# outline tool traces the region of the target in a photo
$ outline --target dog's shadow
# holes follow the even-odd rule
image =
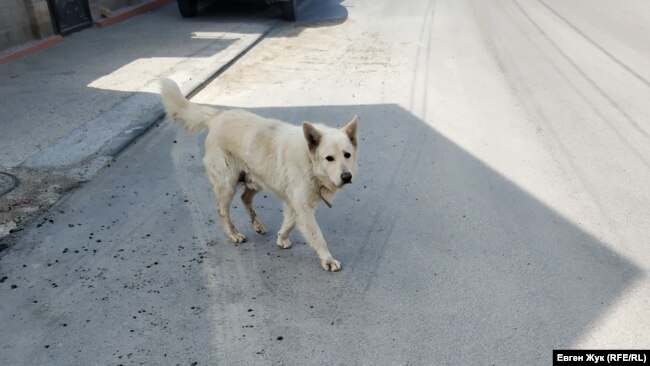
[[[379,361],[394,349],[402,350],[398,360],[420,364],[435,360],[458,364],[478,359],[499,363],[534,364],[550,358],[552,349],[570,346],[614,301],[639,276],[640,270],[599,241],[399,106],[395,105],[252,108],[256,114],[288,121],[347,121],[351,115],[360,114],[360,166],[354,184],[338,196],[332,209],[320,207],[317,217],[333,255],[343,263],[343,272],[334,275],[320,270],[314,253],[297,233],[292,234],[294,248],[286,252],[275,247],[274,236],[281,222],[280,201],[269,197],[256,200],[257,212],[269,230],[271,237],[259,237],[251,230],[242,207],[233,210],[233,220],[251,239],[249,243],[235,248],[219,232],[222,255],[237,258],[222,266],[248,269],[240,285],[279,305],[273,319],[266,319],[265,327],[286,329],[297,337],[310,337],[315,331],[304,324],[327,328],[335,324],[346,324],[322,346],[326,351],[315,359],[325,362],[328,354],[356,349],[342,359]],[[178,185],[202,185],[197,201],[209,200],[206,180],[198,173]],[[280,359],[287,350],[281,347],[267,356]],[[207,205],[200,215],[214,216],[214,205]],[[202,154],[201,140],[189,150]],[[320,304],[317,313],[303,304]],[[230,302],[226,295],[220,301]]]

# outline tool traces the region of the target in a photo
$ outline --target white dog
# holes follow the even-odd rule
[[[189,102],[181,93],[177,85],[169,79],[161,79],[161,93],[167,114],[189,131],[197,133],[204,129],[209,130],[205,142],[206,155],[203,160],[217,200],[218,214],[225,233],[235,243],[246,242],[246,237],[236,229],[230,218],[230,205],[239,183],[244,183],[245,189],[241,198],[255,231],[264,235],[266,231],[251,205],[255,194],[263,189],[278,195],[284,201],[284,219],[278,234],[277,245],[285,249],[291,246],[289,235],[296,224],[308,243],[317,252],[323,268],[328,271],[340,271],[341,263],[332,257],[314,216],[315,210],[321,201],[331,207],[330,203],[338,189],[351,182],[355,172],[357,159],[358,133],[356,115],[342,130],[304,122],[300,128],[277,120],[265,118],[243,110],[220,110]]]

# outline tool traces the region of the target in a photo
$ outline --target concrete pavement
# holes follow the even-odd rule
[[[89,180],[127,145],[161,118],[162,111],[157,94],[157,79],[166,75],[176,80],[187,94],[194,91],[254,44],[278,22],[272,9],[261,6],[223,6],[204,9],[199,17],[190,20],[181,18],[175,4],[150,12],[106,29],[90,29],[71,35],[61,44],[0,66],[2,103],[3,114],[0,118],[0,171],[8,171],[19,178],[21,185],[10,195],[4,196],[0,202],[3,212],[0,222],[0,238],[32,214],[48,207],[80,182]]]
[[[248,9],[259,14],[256,18],[240,15],[233,17],[232,10],[224,14],[213,12],[191,20],[180,18],[175,3],[106,29],[90,29],[71,35],[64,43],[1,66],[3,105],[0,166],[6,169],[19,166],[38,167],[62,167],[77,164],[100,149],[111,137],[120,132],[152,108],[157,100],[149,95],[156,89],[151,83],[160,77],[174,75],[182,85],[213,73],[256,40],[276,22],[269,14],[260,13],[260,9]],[[76,140],[89,141],[93,142],[81,146]],[[87,134],[82,136],[78,130],[86,130]],[[67,150],[69,144],[76,145]]]
[[[195,101],[225,107],[240,107],[297,124],[304,120],[343,123],[353,114],[361,115],[361,156],[359,178],[317,217],[334,256],[344,264],[341,273],[320,271],[316,257],[296,232],[292,250],[278,249],[272,234],[281,223],[280,202],[260,194],[255,209],[272,235],[255,236],[238,201],[233,203],[233,220],[251,241],[237,247],[228,242],[217,224],[213,198],[201,164],[202,136],[187,136],[167,122],[152,130],[85,186],[70,195],[32,227],[20,233],[0,260],[1,319],[0,362],[7,364],[260,364],[454,364],[547,365],[555,348],[649,348],[650,270],[648,111],[650,50],[638,39],[647,39],[648,13],[645,2],[604,2],[597,8],[586,2],[539,1],[535,2],[433,1],[400,2],[344,1],[345,17],[278,28],[248,54],[194,97]]]

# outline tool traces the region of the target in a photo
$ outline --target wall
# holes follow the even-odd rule
[[[0,0],[0,51],[23,44],[30,41],[41,39],[54,35],[54,29],[47,2],[47,0]]]
[[[55,30],[52,17],[49,10],[47,0],[0,0],[0,52],[12,47],[19,46],[31,41],[37,40],[49,37],[55,34]],[[93,20],[102,19],[99,10],[99,6],[103,5],[114,12],[122,8],[137,5],[147,2],[149,0],[88,0]]]

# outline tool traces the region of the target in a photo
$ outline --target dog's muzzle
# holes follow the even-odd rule
[[[352,182],[352,174],[349,172],[345,172],[341,174],[342,185],[348,184]]]

